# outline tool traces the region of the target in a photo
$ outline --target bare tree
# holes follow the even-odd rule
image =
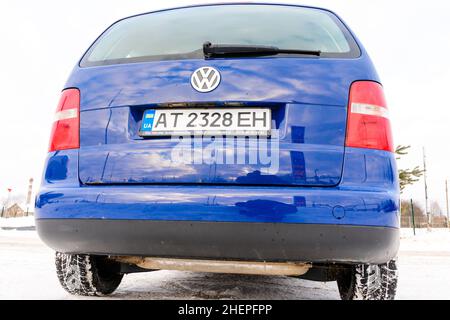
[[[409,200],[402,200],[401,203],[401,215],[404,216],[408,216],[408,218],[411,214],[411,204]],[[416,217],[425,216],[425,214],[424,210],[420,204],[418,202],[414,201],[413,200],[414,212]]]
[[[430,213],[435,216],[441,216],[443,212],[438,202],[436,201],[432,201],[430,207]]]

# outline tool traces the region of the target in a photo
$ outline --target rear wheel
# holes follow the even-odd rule
[[[55,260],[57,276],[63,288],[71,294],[86,296],[95,296],[108,295],[115,291],[120,284],[123,276],[120,272],[120,264],[109,260],[105,257],[87,255],[67,254],[57,252]]]
[[[377,265],[360,265],[352,266],[339,273],[337,280],[338,286],[341,298],[344,300],[394,300],[397,287],[398,273],[395,259],[385,264]]]

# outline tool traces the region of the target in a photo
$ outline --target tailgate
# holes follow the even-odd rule
[[[309,59],[279,58],[275,59],[252,59],[244,61],[237,59],[211,61],[159,62],[81,69],[70,83],[80,88],[82,94],[80,124],[79,178],[82,183],[87,185],[118,184],[195,184],[200,183],[230,185],[336,186],[341,178],[343,165],[348,91],[353,80],[346,70],[357,63],[353,60]],[[225,155],[233,153],[235,161],[219,161],[180,163],[173,160],[173,151],[180,142],[165,136],[143,137],[139,134],[145,110],[166,109],[171,108],[235,109],[245,111],[256,109],[271,109],[272,129],[276,129],[278,137],[264,138],[233,138],[234,143],[224,143],[219,149]],[[190,83],[190,77],[193,71],[207,64],[221,71],[222,78],[220,86],[211,93],[200,93],[193,90]],[[265,148],[267,156],[255,160],[253,154]],[[206,139],[200,142],[202,149],[207,148],[213,141]],[[199,143],[193,140],[188,142],[198,147]]]

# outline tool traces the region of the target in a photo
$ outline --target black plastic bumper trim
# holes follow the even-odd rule
[[[107,255],[124,255],[181,258],[237,260],[258,261],[291,261],[321,263],[327,262],[381,264],[396,257],[399,246],[399,230],[394,228],[359,226],[264,223],[170,221],[130,220],[51,219],[41,219],[36,221],[38,233],[43,241],[56,251],[68,253]]]

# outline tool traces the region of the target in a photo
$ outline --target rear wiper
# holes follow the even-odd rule
[[[203,45],[203,50],[205,58],[208,58],[224,56],[267,56],[281,54],[294,54],[307,55],[320,56],[322,51],[307,50],[287,49],[281,49],[277,47],[272,46],[238,45],[214,45],[209,42],[205,42]]]

